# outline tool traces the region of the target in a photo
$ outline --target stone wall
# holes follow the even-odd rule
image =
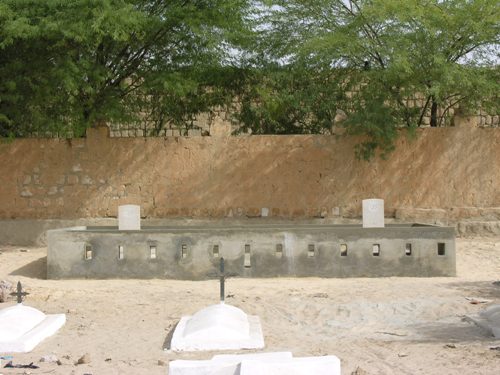
[[[496,128],[429,128],[419,130],[414,140],[401,136],[396,149],[387,160],[359,161],[354,157],[353,146],[360,140],[349,137],[311,135],[299,136],[183,137],[146,138],[110,138],[105,130],[92,130],[87,138],[70,140],[58,139],[22,139],[0,144],[0,219],[60,219],[116,217],[119,204],[141,204],[143,217],[152,218],[177,217],[258,217],[266,207],[271,217],[355,217],[360,215],[362,198],[385,198],[386,216],[394,216],[429,215],[427,209],[459,219],[485,213],[498,219],[500,214],[500,129]]]

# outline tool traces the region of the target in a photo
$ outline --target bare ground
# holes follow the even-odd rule
[[[261,318],[267,351],[291,351],[297,356],[337,355],[342,361],[342,374],[350,374],[358,370],[357,374],[500,374],[500,350],[490,349],[500,346],[500,341],[462,318],[466,315],[475,314],[489,304],[500,303],[500,285],[492,283],[500,279],[500,238],[457,239],[457,278],[431,278],[323,279],[317,278],[229,279],[226,286],[227,302]],[[67,323],[57,334],[43,342],[32,353],[14,354],[14,363],[24,364],[33,362],[41,368],[30,370],[0,368],[0,374],[80,374],[167,374],[168,361],[176,359],[209,359],[215,352],[177,353],[162,350],[168,345],[171,332],[182,315],[188,315],[218,301],[218,280],[198,282],[163,280],[45,280],[46,248],[24,248],[0,246],[0,280],[21,281],[29,293],[26,303],[47,313],[67,313]],[[54,353],[63,364],[39,362],[40,357]],[[86,352],[90,355],[90,363],[79,365],[74,363]],[[474,305],[466,297],[492,301]],[[16,303],[12,300],[0,305],[6,307]]]

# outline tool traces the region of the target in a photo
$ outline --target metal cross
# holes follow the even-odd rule
[[[220,262],[220,302],[223,303],[224,303],[225,297],[225,284],[224,265],[224,259],[225,258],[221,257]]]
[[[16,292],[10,293],[10,295],[17,296],[17,302],[18,304],[22,303],[23,297],[24,296],[28,295],[30,293],[25,292],[22,290],[22,286],[20,281],[18,281],[17,286],[17,290]]]

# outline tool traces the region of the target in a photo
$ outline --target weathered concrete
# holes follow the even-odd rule
[[[272,224],[224,225],[214,223],[201,226],[144,227],[141,231],[118,231],[116,227],[80,227],[48,231],[48,278],[163,278],[201,280],[216,277],[220,256],[225,257],[226,274],[243,277],[309,276],[328,277],[430,276],[454,276],[456,271],[455,264],[455,228],[419,225],[388,225],[384,228],[363,228],[359,225]],[[151,258],[152,247],[157,256]]]

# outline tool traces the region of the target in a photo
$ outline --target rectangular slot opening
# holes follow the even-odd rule
[[[91,260],[93,256],[92,246],[90,244],[86,244],[84,247],[84,256],[85,260]]]
[[[308,257],[314,257],[315,255],[315,245],[313,244],[309,244],[308,247]]]
[[[406,243],[405,248],[405,255],[407,256],[411,256],[412,254],[412,244],[410,243]]]
[[[245,244],[244,261],[244,267],[249,268],[251,267],[251,261],[250,246],[249,244]]]
[[[276,258],[282,258],[283,254],[283,245],[281,244],[276,244],[276,250],[275,254]]]
[[[445,243],[438,243],[437,248],[439,257],[440,256],[444,256],[445,254]]]
[[[348,247],[347,244],[341,244],[340,247],[340,255],[343,256],[347,256]]]
[[[150,259],[157,259],[157,249],[156,245],[150,245]]]
[[[183,259],[187,257],[187,246],[186,244],[182,244],[181,247],[181,258]]]
[[[119,245],[118,248],[118,258],[119,260],[123,260],[124,258],[124,247],[123,245]]]
[[[212,253],[213,257],[218,258],[219,256],[219,245],[213,245]]]
[[[380,256],[380,244],[373,244],[372,252],[373,256]]]

